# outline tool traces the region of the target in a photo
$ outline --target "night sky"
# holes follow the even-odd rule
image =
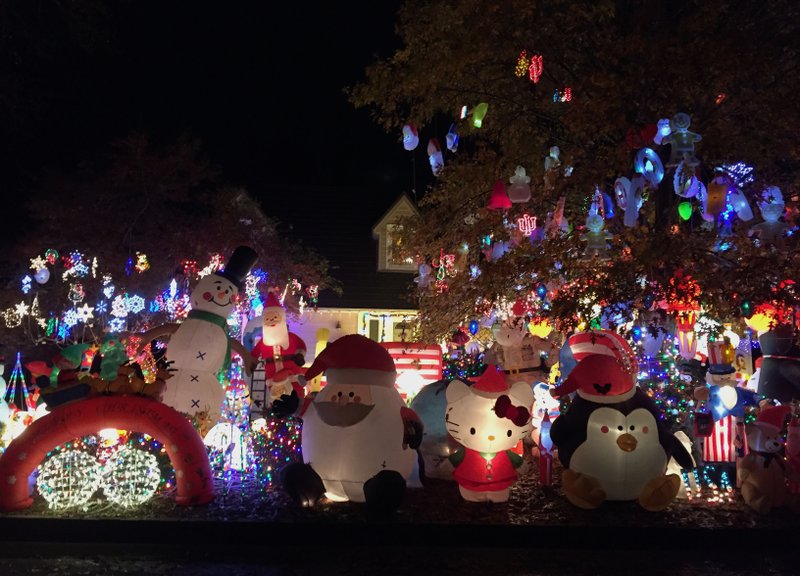
[[[100,3],[11,2],[4,13],[2,73],[12,94],[15,88],[25,110],[4,109],[3,164],[11,187],[33,187],[39,171],[53,167],[67,171],[108,151],[110,142],[135,130],[147,132],[156,142],[170,142],[184,132],[200,138],[205,154],[220,168],[224,182],[242,185],[263,202],[267,213],[300,230],[304,223],[302,203],[321,207],[336,198],[356,209],[365,202],[374,207],[366,212],[380,215],[400,192],[412,189],[411,164],[396,135],[386,135],[363,110],[356,111],[346,100],[342,89],[363,78],[364,68],[378,56],[389,56],[399,45],[393,31],[399,0],[359,3],[321,3],[318,7],[296,2],[173,2],[151,1]],[[63,15],[77,6],[87,6],[86,16]]]

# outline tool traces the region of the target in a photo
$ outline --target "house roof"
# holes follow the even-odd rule
[[[310,190],[308,194],[298,191],[296,203],[302,207],[292,219],[276,214],[281,220],[292,224],[291,237],[302,241],[304,245],[314,250],[330,262],[329,274],[341,284],[342,294],[338,295],[331,290],[322,290],[319,295],[319,307],[386,309],[416,309],[416,302],[410,298],[415,273],[391,272],[377,272],[378,242],[373,235],[374,225],[389,215],[394,207],[407,204],[416,210],[411,200],[404,194],[393,197],[381,192],[334,187]]]
[[[401,193],[394,202],[378,220],[374,225],[372,229],[373,237],[377,236],[380,230],[399,216],[414,215],[419,215],[417,207],[411,199],[406,193]]]

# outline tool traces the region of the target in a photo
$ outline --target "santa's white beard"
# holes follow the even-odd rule
[[[279,346],[282,348],[289,348],[289,342],[288,329],[285,323],[280,323],[274,326],[267,326],[265,324],[262,328],[262,343],[268,346]]]

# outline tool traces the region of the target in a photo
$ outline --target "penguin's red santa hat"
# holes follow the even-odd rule
[[[608,404],[621,402],[631,399],[635,393],[635,384],[638,374],[638,366],[635,355],[626,341],[618,334],[608,331],[596,331],[576,334],[570,337],[568,343],[578,363],[561,385],[555,388],[554,395],[558,397],[574,392],[584,399],[597,403]]]
[[[306,372],[306,379],[310,380],[324,371],[328,385],[366,385],[390,388],[394,387],[397,375],[395,364],[387,350],[374,341],[361,335],[353,334],[343,336],[332,342],[320,353]]]

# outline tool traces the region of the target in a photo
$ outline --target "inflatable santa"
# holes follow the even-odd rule
[[[346,335],[329,344],[307,370],[306,377],[311,378],[325,371],[327,384],[312,401],[306,398],[299,413],[303,418],[302,449],[304,463],[292,463],[281,471],[281,481],[290,496],[300,505],[311,506],[323,495],[334,501],[366,502],[372,514],[385,514],[394,511],[402,502],[407,480],[411,474],[417,457],[416,449],[422,441],[422,425],[415,412],[406,407],[395,387],[396,369],[390,354],[377,343],[361,335]],[[294,393],[274,402],[273,411],[285,414],[297,410],[301,399]]]
[[[254,358],[263,360],[266,380],[273,380],[276,373],[303,375],[304,371],[302,367],[305,361],[306,344],[300,337],[288,330],[285,311],[275,294],[270,292],[267,297],[262,316],[262,332],[261,339],[257,341],[251,352]]]

